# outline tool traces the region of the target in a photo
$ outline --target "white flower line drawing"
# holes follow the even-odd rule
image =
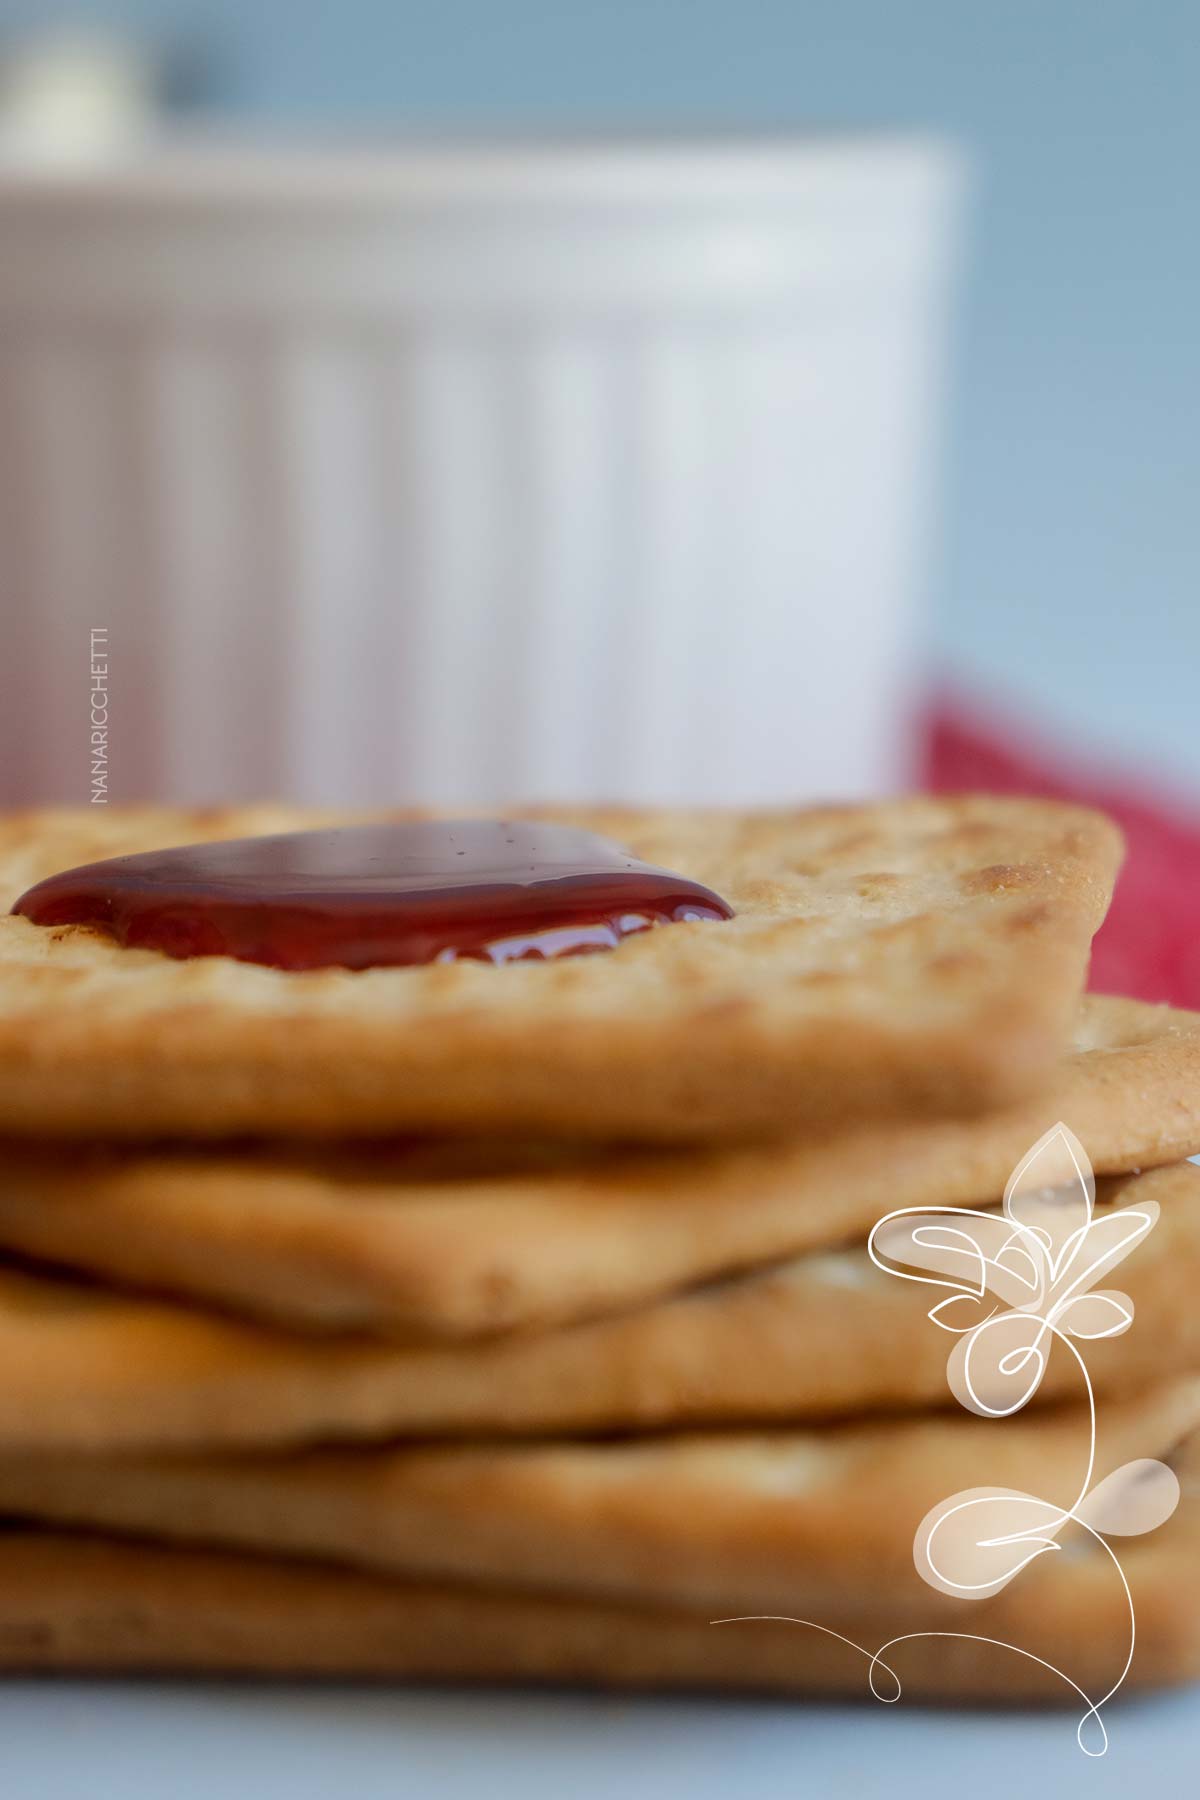
[[[1095,1183],[1089,1160],[1077,1137],[1060,1121],[1031,1147],[1009,1178],[1000,1212],[952,1206],[898,1209],[876,1222],[867,1241],[872,1262],[890,1276],[950,1290],[929,1310],[930,1321],[956,1337],[946,1365],[950,1389],[965,1408],[985,1418],[1005,1418],[1022,1409],[1038,1390],[1055,1340],[1065,1346],[1079,1367],[1087,1398],[1090,1431],[1085,1473],[1073,1504],[1064,1507],[1012,1489],[968,1488],[937,1503],[919,1523],[914,1538],[914,1563],[923,1580],[943,1592],[968,1598],[991,1597],[1040,1556],[1059,1550],[1057,1535],[1070,1522],[1080,1526],[1109,1557],[1122,1587],[1129,1616],[1129,1645],[1123,1668],[1107,1692],[1094,1700],[1063,1670],[1016,1644],[974,1633],[938,1630],[904,1633],[872,1651],[814,1621],[763,1614],[711,1621],[720,1624],[771,1620],[803,1625],[840,1640],[867,1657],[870,1692],[887,1705],[900,1700],[902,1683],[883,1657],[897,1645],[920,1638],[968,1639],[1004,1649],[1040,1664],[1077,1693],[1086,1707],[1075,1732],[1081,1751],[1092,1758],[1106,1754],[1109,1736],[1100,1710],[1117,1694],[1131,1668],[1136,1640],[1135,1610],[1127,1579],[1107,1536],[1142,1534],[1167,1521],[1180,1501],[1179,1481],[1165,1462],[1144,1458],[1125,1463],[1092,1486],[1096,1453],[1096,1407],[1090,1374],[1077,1342],[1122,1335],[1133,1322],[1133,1303],[1120,1291],[1091,1289],[1150,1232],[1160,1213],[1152,1200],[1095,1215]],[[880,1668],[890,1677],[896,1692],[882,1694],[876,1684]],[[1099,1735],[1094,1748],[1084,1738],[1093,1721]]]

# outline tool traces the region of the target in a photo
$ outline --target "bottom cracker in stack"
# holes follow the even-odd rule
[[[805,1695],[876,1693],[941,1700],[1064,1701],[1106,1693],[1123,1675],[1130,1605],[1105,1552],[1091,1544],[1079,1555],[1046,1556],[999,1597],[960,1611],[961,1622],[891,1643],[897,1631],[884,1598],[875,1619],[858,1621],[856,1642],[777,1620],[714,1624],[708,1615],[667,1608],[427,1583],[213,1550],[189,1550],[85,1536],[12,1531],[0,1535],[0,1666],[10,1670],[219,1673],[243,1675],[576,1683],[651,1689],[707,1689]],[[1137,1617],[1137,1648],[1129,1675],[1132,1687],[1164,1686],[1200,1678],[1200,1448],[1193,1437],[1172,1458],[1184,1492],[1172,1521],[1125,1553],[1124,1567]]]
[[[709,1688],[788,1693],[856,1693],[870,1683],[886,1698],[898,1683],[913,1697],[1053,1701],[1106,1692],[1123,1675],[1132,1600],[1139,1623],[1131,1684],[1152,1687],[1200,1677],[1200,1446],[1193,1428],[1164,1452],[1178,1474],[1184,1498],[1170,1524],[1126,1553],[1129,1595],[1095,1540],[1046,1558],[998,1596],[899,1627],[888,1588],[860,1589],[857,1610],[800,1621],[715,1619],[711,1612],[637,1598],[585,1598],[572,1591],[527,1591],[371,1574],[333,1564],[22,1530],[0,1536],[0,1665],[21,1670],[125,1670],[574,1682],[654,1688]],[[1195,1382],[1156,1403],[1159,1435],[1198,1417],[1200,1396]],[[200,1537],[218,1528],[203,1520]]]

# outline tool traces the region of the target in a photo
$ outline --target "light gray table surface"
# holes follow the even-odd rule
[[[931,1710],[912,1705],[805,1706],[771,1703],[635,1700],[532,1693],[358,1690],[326,1687],[19,1682],[0,1685],[0,1791],[7,1800],[342,1800],[507,1800],[600,1800],[684,1800],[803,1796],[940,1800],[1036,1800],[1040,1796],[1169,1800],[1196,1792],[1200,1769],[1200,1690],[1130,1702],[1108,1711],[1110,1746],[1104,1759],[1083,1758],[1075,1742],[1076,1715],[1069,1710],[1030,1714]]]

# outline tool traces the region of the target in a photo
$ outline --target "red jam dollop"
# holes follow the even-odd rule
[[[355,826],[200,844],[114,858],[55,874],[24,893],[12,910],[43,926],[83,924],[104,928],[123,946],[154,949],[176,958],[219,955],[294,971],[335,966],[353,969],[471,959],[499,963],[608,950],[633,933],[684,920],[728,920],[733,910],[719,895],[687,878],[639,861],[615,844],[584,830],[543,822],[441,820]]]

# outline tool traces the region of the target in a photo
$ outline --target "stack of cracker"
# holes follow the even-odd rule
[[[12,1669],[181,1671],[607,1683],[642,1687],[862,1694],[879,1645],[909,1695],[1076,1698],[1050,1664],[1092,1695],[1118,1680],[1129,1646],[1129,1601],[1100,1540],[1079,1531],[992,1597],[971,1601],[937,1591],[914,1567],[914,1528],[945,1495],[988,1484],[1071,1504],[1088,1451],[1089,1410],[1076,1361],[1055,1353],[1031,1405],[1003,1421],[964,1412],[947,1387],[947,1338],[926,1316],[937,1295],[874,1266],[865,1239],[880,1215],[905,1206],[992,1207],[1034,1140],[1066,1120],[1100,1174],[1098,1209],[1153,1197],[1162,1219],[1120,1267],[1135,1326],[1087,1347],[1097,1413],[1096,1477],[1135,1458],[1165,1459],[1184,1490],[1175,1517],[1122,1555],[1138,1616],[1132,1681],[1152,1684],[1200,1675],[1200,1307],[1200,1172],[1182,1160],[1200,1149],[1200,1018],[1120,999],[1081,998],[1090,946],[1120,862],[1117,834],[1097,815],[1035,802],[962,798],[751,816],[607,813],[570,816],[728,897],[735,918],[647,930],[606,954],[568,960],[304,973],[125,949],[94,928],[44,929],[6,910],[37,879],[103,856],[326,823],[275,808],[199,814],[149,810],[20,815],[0,824],[0,1514],[0,1665]]]

